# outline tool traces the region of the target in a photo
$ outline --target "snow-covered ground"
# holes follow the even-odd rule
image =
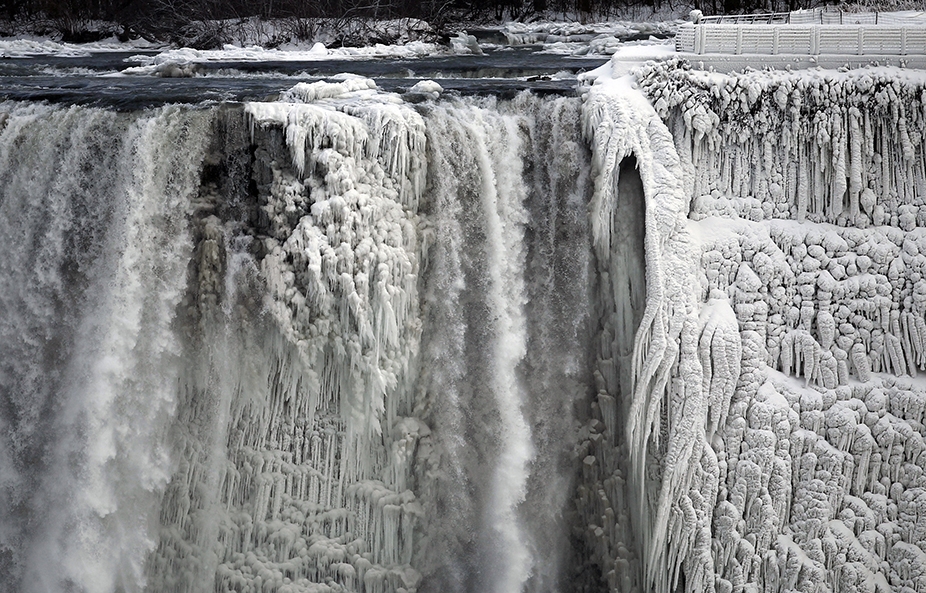
[[[159,50],[165,48],[164,44],[152,43],[141,38],[123,43],[114,37],[103,41],[79,44],[57,41],[47,37],[31,36],[14,38],[0,38],[0,58],[20,58],[34,56],[54,56],[70,58],[86,57],[94,53],[135,51],[140,50]]]
[[[124,69],[124,74],[154,74],[161,75],[173,68],[181,68],[185,65],[215,62],[307,62],[325,60],[338,60],[388,58],[414,59],[431,55],[452,54],[453,50],[440,44],[416,41],[398,45],[377,44],[365,47],[356,47],[326,48],[324,44],[317,42],[308,47],[292,43],[289,48],[279,48],[269,49],[258,46],[239,47],[234,45],[228,45],[216,50],[198,50],[190,48],[167,49],[155,55],[138,55],[130,57],[125,61],[139,65]]]

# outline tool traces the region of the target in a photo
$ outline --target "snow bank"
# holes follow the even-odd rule
[[[585,24],[577,22],[556,22],[541,21],[532,23],[507,23],[501,31],[507,38],[510,45],[546,44],[560,42],[588,42],[601,35],[608,35],[616,37],[623,37],[639,35],[672,35],[683,21],[664,21],[643,23],[627,21],[609,21]]]
[[[0,58],[18,58],[41,55],[53,55],[61,57],[88,57],[91,53],[114,52],[120,52],[147,49],[160,48],[163,44],[154,44],[141,39],[122,43],[114,37],[108,41],[78,44],[61,42],[39,37],[11,39],[0,38]]]

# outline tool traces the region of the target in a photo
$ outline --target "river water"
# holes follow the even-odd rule
[[[126,68],[137,65],[137,56],[155,55],[151,52],[107,52],[78,57],[38,56],[0,59],[0,98],[20,100],[43,100],[76,104],[109,106],[125,110],[178,102],[265,100],[289,88],[296,82],[318,80],[346,72],[372,78],[385,90],[403,92],[420,80],[433,79],[445,89],[468,95],[498,95],[510,97],[522,90],[529,89],[539,93],[569,94],[575,89],[577,73],[594,69],[607,61],[607,56],[577,57],[543,53],[540,47],[510,47],[498,50],[487,50],[484,55],[443,55],[410,59],[349,59],[298,61],[247,61],[218,59],[195,65],[195,75],[184,78],[161,78],[153,76],[120,74]]]

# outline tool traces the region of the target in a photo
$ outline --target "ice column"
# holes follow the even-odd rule
[[[633,155],[645,197],[643,246],[646,272],[646,303],[633,344],[629,368],[618,360],[622,344],[615,343],[616,329],[627,323],[616,310],[604,318],[597,373],[598,409],[604,427],[594,430],[604,437],[582,469],[590,491],[600,493],[583,504],[590,526],[589,537],[597,562],[612,589],[671,590],[701,528],[710,525],[709,519],[690,520],[693,491],[698,489],[697,472],[704,447],[707,408],[702,390],[702,370],[698,355],[698,308],[693,289],[694,267],[684,222],[688,204],[683,185],[684,174],[670,133],[644,96],[625,79],[603,82],[588,89],[584,107],[584,131],[592,146],[595,187],[590,210],[594,246],[601,270],[603,302],[633,295],[621,266],[634,264],[614,260],[614,244],[627,240],[613,221],[622,199],[618,191],[631,185],[619,179],[631,173],[621,163]],[[614,515],[629,507],[630,521],[620,520],[612,529]],[[710,551],[703,539],[696,544],[701,556]]]

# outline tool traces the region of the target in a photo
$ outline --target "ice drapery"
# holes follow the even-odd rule
[[[584,108],[584,128],[592,146],[595,187],[590,213],[595,248],[601,277],[602,303],[611,305],[603,312],[601,345],[598,354],[598,410],[602,417],[604,442],[587,461],[592,497],[600,499],[586,507],[599,515],[585,517],[590,525],[605,524],[590,533],[596,540],[596,558],[611,589],[667,590],[675,584],[679,566],[697,554],[689,554],[702,526],[691,520],[695,510],[690,497],[707,478],[694,470],[704,453],[707,410],[698,345],[697,301],[688,286],[694,278],[695,266],[688,253],[691,241],[684,224],[688,201],[683,188],[683,170],[670,133],[644,96],[623,79],[591,87]],[[617,256],[629,254],[619,246],[634,223],[644,226],[641,249],[645,264],[646,302],[629,348],[626,300],[634,296],[624,288],[628,281],[642,280],[627,267],[635,265]],[[615,213],[639,195],[623,196],[619,191],[632,185],[620,180],[630,174],[625,159],[634,158],[643,190],[642,219],[628,225],[615,223]],[[608,523],[616,511],[624,514],[615,526]],[[702,571],[702,581],[711,578],[710,572]]]

